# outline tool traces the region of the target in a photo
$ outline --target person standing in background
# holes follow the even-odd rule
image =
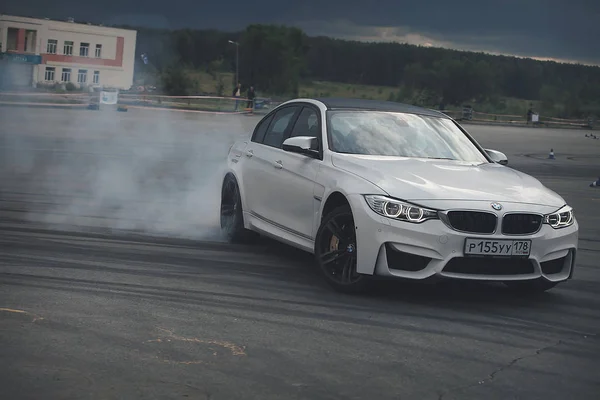
[[[254,101],[256,97],[256,95],[255,90],[253,86],[250,86],[247,93],[247,100],[248,98],[247,108],[249,108],[251,113],[253,112],[254,108]]]
[[[241,83],[238,82],[237,86],[234,88],[233,93],[233,97],[235,97],[236,98],[235,103],[235,111],[238,111],[239,105],[239,100],[241,97]]]
[[[532,117],[534,113],[533,110],[533,104],[530,103],[529,110],[528,108],[527,115],[527,125],[532,122]]]

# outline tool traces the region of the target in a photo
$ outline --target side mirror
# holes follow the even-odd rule
[[[507,165],[508,161],[507,157],[504,153],[494,150],[489,149],[485,149],[486,152],[491,159],[495,162],[502,165]]]
[[[286,139],[282,145],[282,149],[285,151],[302,154],[315,158],[319,157],[318,144],[318,140],[316,137],[304,136],[299,136]]]

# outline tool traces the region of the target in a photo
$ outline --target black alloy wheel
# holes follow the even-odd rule
[[[250,237],[250,232],[244,228],[242,204],[238,185],[236,179],[231,175],[227,175],[223,181],[221,197],[220,218],[220,225],[223,236],[230,242],[236,243],[247,241]]]
[[[347,204],[337,208],[324,217],[321,225],[317,233],[315,244],[315,255],[321,271],[330,285],[335,289],[342,292],[356,293],[365,291],[369,285],[368,276],[357,273],[357,249],[355,225],[351,209]]]

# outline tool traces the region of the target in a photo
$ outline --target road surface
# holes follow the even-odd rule
[[[0,383],[4,399],[179,399],[508,399],[596,399],[600,390],[599,358],[600,304],[600,189],[587,187],[600,173],[600,140],[585,139],[585,131],[466,126],[484,146],[506,152],[511,166],[533,174],[573,204],[582,229],[575,279],[539,296],[516,296],[501,286],[458,283],[430,286],[395,282],[383,284],[376,295],[351,296],[334,293],[319,276],[309,255],[265,239],[249,247],[222,244],[216,234],[219,166],[231,142],[256,124],[256,117],[194,115],[139,111],[110,114],[94,111],[35,110],[25,117],[23,109],[0,108],[0,340]],[[557,160],[546,159],[552,146]]]

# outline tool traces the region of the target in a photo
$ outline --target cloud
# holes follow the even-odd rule
[[[596,52],[587,52],[579,57],[575,54],[557,49],[557,43],[546,39],[511,31],[483,34],[473,34],[450,32],[445,33],[433,31],[420,30],[409,25],[397,26],[369,26],[357,24],[347,19],[339,19],[331,21],[320,20],[304,21],[299,21],[292,24],[304,30],[310,35],[327,36],[342,39],[366,42],[389,42],[404,43],[428,47],[436,47],[468,51],[483,52],[491,54],[533,58],[544,61],[551,61],[573,63],[584,63],[592,65],[600,65],[600,55]],[[590,51],[596,43],[590,41]]]
[[[144,13],[129,13],[127,14],[120,14],[109,17],[105,19],[107,25],[120,25],[143,26],[149,26],[158,29],[172,29],[173,27],[172,23],[162,15],[158,14]]]
[[[212,3],[208,7],[204,2],[196,0],[174,0],[171,7],[164,7],[164,2],[157,0],[135,1],[105,0],[100,7],[76,0],[55,0],[49,9],[45,0],[31,0],[27,2],[10,2],[3,8],[6,13],[23,13],[64,19],[66,10],[77,20],[99,20],[104,23],[119,22],[165,28],[219,29],[227,31],[240,30],[252,23],[292,24],[302,28],[310,35],[323,35],[365,41],[392,41],[501,54],[569,61],[575,60],[591,64],[600,64],[600,1],[596,0],[413,0],[376,0],[369,2],[362,0],[304,0],[300,2],[283,2],[279,0],[234,0]]]
[[[347,20],[336,20],[334,21],[307,21],[299,22],[294,24],[312,35],[327,36],[341,39],[354,40],[366,42],[391,42],[406,43],[415,45],[419,45],[443,47],[452,43],[416,32],[414,32],[407,26],[400,27],[386,26],[363,26],[355,24]]]

